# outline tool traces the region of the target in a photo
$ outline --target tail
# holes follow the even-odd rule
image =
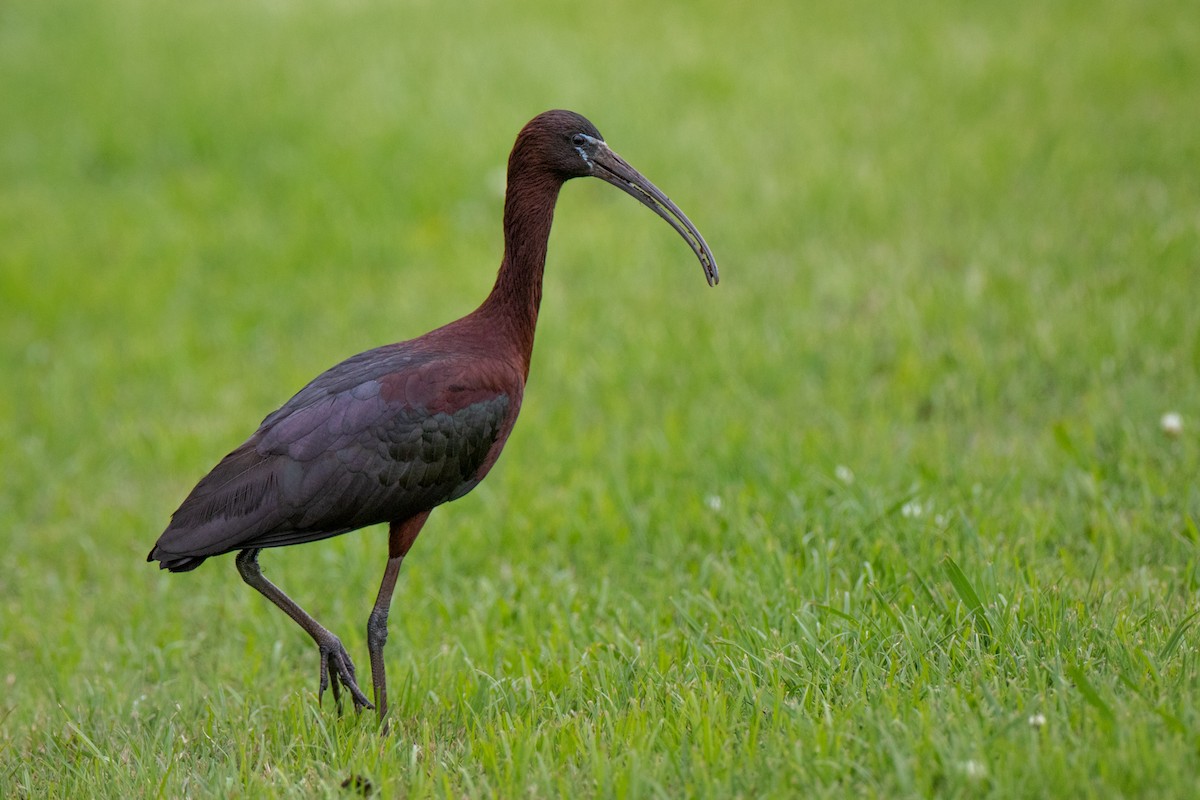
[[[147,562],[159,561],[159,567],[176,573],[194,570],[209,557],[239,549],[243,543],[277,522],[273,497],[277,484],[276,463],[256,453],[251,440],[234,450],[197,484],[173,515],[170,523],[147,556]]]
[[[159,561],[159,568],[174,572],[187,572],[195,569],[206,560],[206,557],[198,557],[188,556],[174,557],[165,553],[156,545],[147,556],[147,562]]]

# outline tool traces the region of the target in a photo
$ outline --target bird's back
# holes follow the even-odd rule
[[[177,510],[147,559],[175,572],[193,569],[208,557],[248,547],[271,547],[317,540],[376,523],[402,520],[468,493],[493,465],[514,423],[523,392],[524,374],[508,362],[438,345],[438,338],[424,338],[361,353],[324,372],[267,418],[251,438],[227,456],[199,482]]]

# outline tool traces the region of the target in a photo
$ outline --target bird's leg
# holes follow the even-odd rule
[[[380,720],[384,721],[387,710],[386,681],[386,671],[383,656],[383,650],[387,637],[387,620],[390,603],[403,559],[403,557],[389,558],[376,602],[369,617],[367,627],[367,636],[373,683],[375,704]]]
[[[320,677],[318,698],[320,702],[326,687],[331,688],[340,714],[342,709],[341,696],[341,686],[349,690],[356,710],[373,707],[357,684],[353,662],[337,636],[321,625],[281,590],[263,575],[258,559],[259,548],[250,548],[241,551],[236,558],[237,567],[244,581],[258,591],[283,611],[305,630],[318,645],[320,657]]]
[[[389,558],[377,598],[367,623],[367,636],[376,706],[380,721],[386,726],[387,701],[386,686],[386,670],[383,658],[383,650],[387,637],[387,622],[392,598],[402,561],[412,545],[429,515],[427,510],[400,523],[392,523],[389,532]]]

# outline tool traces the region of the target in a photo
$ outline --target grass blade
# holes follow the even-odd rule
[[[1115,715],[1111,708],[1103,699],[1095,688],[1091,684],[1082,668],[1077,665],[1070,665],[1065,670],[1066,676],[1072,681],[1076,688],[1087,703],[1099,711],[1104,719],[1109,722],[1114,721]]]
[[[1175,628],[1159,652],[1158,657],[1160,661],[1164,660],[1170,657],[1178,647],[1188,629],[1200,614],[1200,611],[1196,611],[1184,618]]]
[[[992,635],[992,627],[983,604],[978,594],[969,580],[954,560],[948,554],[943,561],[943,571],[955,590],[960,599],[967,608],[984,636],[990,639]]]

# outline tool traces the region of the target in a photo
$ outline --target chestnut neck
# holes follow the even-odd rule
[[[503,224],[505,248],[502,262],[492,291],[476,313],[487,319],[487,328],[497,334],[519,359],[527,376],[532,352],[535,331],[542,294],[543,276],[554,209],[563,180],[543,167],[532,166],[518,158],[510,159]]]

